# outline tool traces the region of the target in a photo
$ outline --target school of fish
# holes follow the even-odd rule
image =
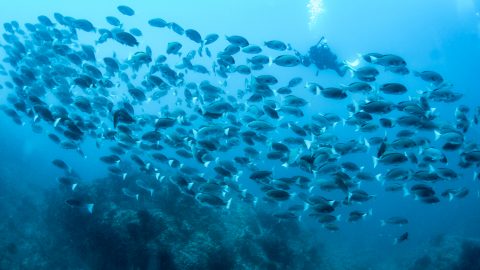
[[[44,15],[38,16],[38,22],[21,25],[15,21],[4,23],[2,47],[4,55],[0,70],[2,77],[1,91],[8,93],[5,104],[0,105],[3,112],[17,124],[31,127],[34,132],[44,134],[61,148],[77,152],[87,158],[82,150],[85,143],[92,141],[105,153],[99,160],[117,180],[125,199],[137,200],[150,198],[167,181],[174,184],[186,196],[190,196],[203,205],[224,210],[235,204],[268,204],[277,219],[314,219],[329,231],[339,230],[340,215],[336,215],[337,209],[358,206],[375,199],[375,195],[361,188],[363,182],[379,183],[385,192],[400,192],[408,199],[417,200],[421,203],[434,204],[466,197],[470,190],[463,185],[468,177],[458,172],[460,168],[474,168],[480,166],[480,147],[469,133],[470,127],[478,125],[480,109],[455,104],[464,96],[435,71],[412,71],[402,57],[393,54],[365,53],[350,68],[350,84],[325,85],[320,81],[304,81],[301,73],[314,73],[311,68],[304,67],[289,43],[278,40],[268,40],[259,45],[251,44],[244,36],[230,35],[224,38],[214,33],[206,35],[160,18],[149,19],[148,24],[154,31],[172,31],[179,39],[166,43],[166,51],[159,51],[142,44],[143,32],[138,28],[125,29],[120,18],[113,16],[106,16],[107,28],[98,28],[89,21],[55,13],[52,20]],[[51,162],[64,173],[57,180],[71,195],[66,204],[93,212],[96,200],[75,192],[83,182],[71,166],[60,158]],[[117,43],[132,52],[130,57],[122,60],[107,48],[110,43]],[[346,222],[358,222],[372,215],[372,209],[350,211]],[[409,220],[393,214],[380,220],[382,225],[407,225]],[[433,105],[440,104],[456,106],[452,120]],[[135,16],[135,11],[127,6],[118,6],[119,16]],[[95,44],[83,44],[78,38],[79,33],[95,37]],[[327,104],[344,104],[343,112],[331,113]],[[456,188],[440,190],[435,185],[440,182],[453,182]],[[96,51],[100,46],[109,55],[99,59]],[[397,237],[395,243],[409,239],[407,232]],[[213,50],[220,41],[228,45],[222,50]],[[377,83],[382,76],[393,78],[391,82]],[[412,88],[407,83],[411,80],[424,86]],[[327,105],[319,107],[310,106],[318,100]],[[291,75],[275,76],[273,70]],[[229,82],[240,79],[242,87]],[[474,182],[480,179],[478,173],[473,173]]]

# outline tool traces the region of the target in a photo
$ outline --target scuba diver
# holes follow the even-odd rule
[[[308,55],[302,55],[297,51],[294,53],[300,58],[303,65],[308,67],[312,62],[316,67],[321,70],[327,69],[331,69],[335,71],[339,76],[343,77],[348,69],[348,66],[344,63],[338,61],[337,57],[330,49],[323,36],[316,45],[312,46],[309,50]]]

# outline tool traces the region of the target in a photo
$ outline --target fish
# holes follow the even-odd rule
[[[343,89],[350,92],[355,93],[368,93],[372,91],[373,89],[371,85],[369,83],[365,82],[353,82],[346,86],[342,86]]]
[[[184,28],[182,27],[178,24],[174,22],[170,22],[168,25],[169,28],[174,32],[179,35],[183,35],[185,32]]]
[[[399,225],[401,226],[406,225],[409,223],[407,218],[396,216],[392,216],[394,217],[389,217],[389,218],[384,220],[380,220],[381,226],[384,226],[388,224],[391,225]]]
[[[139,200],[139,194],[134,192],[127,188],[122,188],[122,192],[125,196],[136,199],[137,200]]]
[[[171,42],[167,44],[167,49],[166,53],[169,54],[179,54],[180,49],[182,48],[182,44],[178,42]]]
[[[443,83],[444,81],[443,77],[438,73],[434,71],[425,71],[417,72],[418,71],[414,72],[414,75],[421,78],[423,80],[427,82],[431,83],[436,86],[437,86]]]
[[[69,199],[68,199],[64,202],[68,205],[72,207],[83,209],[85,209],[88,213],[92,214],[93,213],[94,203],[88,203],[85,201],[81,199],[73,198]]]
[[[373,212],[371,208],[368,212],[364,212],[356,210],[350,212],[347,221],[350,222],[355,222],[365,218],[369,215],[371,216]]]
[[[246,46],[241,49],[243,53],[252,54],[257,54],[262,52],[262,50],[260,46],[249,44],[251,45]]]
[[[320,90],[321,95],[326,98],[337,100],[341,100],[347,98],[348,96],[346,92],[343,89],[334,87],[328,87]]]
[[[86,32],[94,32],[95,30],[95,28],[91,22],[85,19],[74,19],[74,20],[71,24],[71,26],[75,28],[80,29]]]
[[[212,33],[214,34],[209,34],[206,36],[204,41],[204,45],[208,45],[213,43],[218,40],[219,36],[220,35],[216,34]]]
[[[373,166],[375,168],[379,162],[385,165],[398,165],[404,163],[408,161],[408,159],[407,155],[403,153],[393,152],[383,153],[380,157],[372,157],[373,161]]]
[[[283,42],[278,40],[272,40],[264,42],[264,45],[270,49],[278,51],[285,51],[287,49],[287,45]]]
[[[154,189],[147,184],[144,180],[138,179],[135,182],[136,185],[142,189],[146,191],[151,195],[149,196],[153,196],[154,190]],[[137,199],[138,201],[138,195],[136,195]]]
[[[100,157],[100,160],[105,163],[110,164],[116,164],[120,162],[120,157],[114,154],[110,155]]]
[[[115,33],[113,36],[116,41],[123,45],[126,45],[131,47],[138,46],[139,44],[139,43],[135,37],[131,34],[127,32],[121,31],[122,32]]]
[[[231,36],[226,36],[226,40],[230,43],[232,44],[243,48],[248,46],[249,44],[248,40],[245,37],[237,35],[233,35]]]
[[[256,65],[266,65],[270,63],[270,58],[267,56],[263,55],[259,54],[261,55],[256,55],[253,57],[249,59],[247,59],[247,63],[250,63]]]
[[[394,239],[394,245],[396,245],[397,244],[405,241],[408,240],[408,236],[409,236],[408,232],[406,232],[404,233],[398,237]]]
[[[378,70],[375,68],[371,66],[367,66],[356,69],[354,72],[354,74],[360,81],[367,82],[371,82],[375,81],[377,76],[380,74]]]
[[[61,169],[67,172],[71,172],[71,169],[69,165],[64,161],[60,159],[54,159],[52,162],[52,164]]]
[[[370,195],[364,191],[362,190],[354,190],[350,192],[348,192],[347,202],[355,202],[360,203],[365,202],[375,197],[374,195]]]
[[[79,179],[75,177],[71,176],[62,176],[57,178],[57,182],[62,185],[68,187],[73,191],[75,190],[78,185]]]
[[[381,175],[381,177],[387,181],[406,181],[410,179],[413,175],[410,169],[399,167],[395,168],[393,168],[389,169],[386,173]]]
[[[124,5],[119,5],[118,7],[117,5],[117,10],[122,14],[128,16],[132,16],[136,13],[135,12],[131,7]]]
[[[140,37],[143,35],[142,31],[140,29],[136,28],[131,28],[129,31],[129,33],[133,35],[133,36]]]
[[[148,24],[153,27],[159,28],[163,28],[169,26],[169,23],[164,20],[160,18],[153,18],[148,21]]]
[[[273,61],[273,63],[279,66],[286,67],[294,67],[300,64],[300,59],[297,57],[293,55],[279,55],[281,56],[277,56]]]
[[[366,59],[368,62],[386,67],[399,67],[404,66],[407,64],[405,60],[401,57],[397,55],[391,54],[369,54],[368,56],[369,60]],[[364,60],[365,58],[367,56],[364,56]]]
[[[232,199],[233,198],[231,198],[226,201],[223,199],[215,195],[207,193],[199,193],[195,195],[195,198],[200,204],[211,207],[225,207],[225,209],[229,209],[231,205]]]
[[[202,38],[199,32],[193,29],[189,29],[185,30],[185,35],[191,40],[199,44],[203,42],[202,39]]]
[[[107,22],[113,26],[120,26],[121,24],[120,20],[117,18],[113,16],[108,16],[105,18]]]
[[[441,196],[444,197],[448,197],[449,201],[451,201],[455,198],[462,199],[460,198],[465,198],[469,193],[469,189],[468,189],[465,187],[460,187],[462,188],[454,189],[447,189],[441,193]]]
[[[398,83],[385,83],[387,84],[382,84],[379,88],[379,90],[385,94],[389,94],[400,95],[405,93],[408,91],[406,87],[402,84]]]
[[[286,87],[292,88],[297,86],[301,84],[303,80],[301,77],[295,77],[291,79],[290,79],[288,83],[288,86]]]

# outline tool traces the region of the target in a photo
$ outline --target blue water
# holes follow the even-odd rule
[[[289,202],[266,202],[260,186],[248,178],[250,171],[244,167],[238,179],[240,184],[259,198],[256,205],[242,202],[235,191],[228,191],[227,198],[233,198],[231,208],[202,206],[192,197],[181,192],[167,180],[154,184],[156,197],[143,193],[138,201],[123,195],[120,189],[126,184],[108,173],[107,165],[98,159],[108,154],[112,142],[102,142],[98,148],[95,139],[86,136],[80,144],[86,158],[74,151],[62,149],[45,135],[53,128],[44,122],[44,131],[37,135],[30,127],[31,119],[24,117],[24,125],[18,125],[1,112],[0,128],[0,269],[480,269],[480,189],[478,180],[472,181],[477,165],[464,169],[457,165],[462,149],[447,153],[449,167],[459,174],[459,179],[432,184],[439,197],[444,189],[466,187],[470,192],[465,198],[449,200],[441,197],[438,204],[426,204],[397,192],[386,192],[380,182],[362,182],[360,188],[376,197],[364,203],[336,209],[334,215],[340,215],[337,231],[328,231],[305,211],[293,220],[279,220],[271,215],[289,206]],[[252,44],[263,45],[264,41],[275,39],[284,41],[303,54],[323,36],[340,60],[353,61],[363,54],[374,52],[395,54],[405,59],[411,71],[435,70],[464,97],[455,103],[431,103],[442,123],[453,123],[457,106],[464,105],[470,108],[468,115],[471,122],[479,99],[480,76],[478,66],[480,59],[480,2],[472,0],[428,0],[420,1],[366,0],[358,1],[338,0],[310,1],[320,4],[322,10],[312,18],[308,1],[269,0],[265,1],[186,1],[35,1],[20,0],[1,5],[1,22],[37,23],[37,16],[46,15],[53,21],[53,12],[88,20],[97,28],[111,28],[105,20],[105,16],[117,16],[126,30],[135,27],[142,31],[138,47],[123,46],[111,40],[95,46],[97,61],[114,54],[122,61],[148,45],[153,50],[153,59],[164,53],[168,42],[178,41],[183,44],[182,52],[198,48],[197,44],[168,30],[151,27],[147,20],[158,17],[198,31],[203,37],[210,33],[219,33],[220,39],[209,47],[214,56],[228,44],[224,36],[242,35]],[[350,74],[340,78],[333,70],[317,70],[314,66],[286,68],[268,64],[256,74],[273,74],[284,86],[292,77],[300,76],[304,82],[316,82],[323,86],[345,85],[352,81]],[[56,180],[63,172],[51,164],[53,159],[63,159],[80,177],[78,194],[86,193],[95,206],[91,214],[78,207],[72,207],[64,202],[73,193],[60,187]],[[311,95],[301,86],[294,93],[310,102],[303,110],[305,114],[332,113],[348,119],[346,106],[352,99],[361,103],[365,97],[357,95],[338,102]],[[433,90],[431,86],[411,74],[403,78],[380,69],[384,80],[372,83],[374,87],[391,80],[409,85],[409,94],[387,97],[392,103],[418,97],[418,91]],[[354,132],[356,128],[339,124],[331,131],[343,141],[384,135],[385,130],[381,128],[373,133]],[[276,178],[306,173],[294,167],[284,168],[281,163],[260,158],[254,162],[261,169],[272,170]],[[159,102],[147,102],[135,106],[135,112],[157,114],[164,105],[175,108],[176,95],[168,95]],[[376,155],[377,147],[373,146],[367,153],[351,154],[343,158],[373,171],[371,156]],[[234,95],[251,77],[232,73],[227,80],[227,93]],[[225,80],[211,74],[207,76],[189,72],[184,77],[198,83],[206,78],[218,85]],[[347,222],[349,211],[371,209],[373,214],[358,222]],[[78,44],[95,44],[99,34],[78,31]],[[380,221],[393,216],[408,217],[409,224],[381,226]],[[464,134],[466,142],[478,143],[479,127],[472,122],[469,131]],[[316,186],[316,193],[340,201],[346,196],[340,191],[319,191]],[[214,177],[211,167],[205,168],[191,159],[184,163],[197,168],[208,177]],[[216,154],[221,160],[244,154],[240,147],[229,152]],[[120,14],[117,5],[128,5],[136,11],[131,18]],[[6,99],[13,90],[4,87],[0,91],[0,104],[11,106]],[[274,140],[290,134],[284,129],[267,134]],[[291,201],[303,204],[298,190],[291,190]],[[409,239],[394,246],[394,240],[408,230]],[[196,57],[195,61],[211,68],[212,59]],[[169,168],[162,172],[167,178],[175,174],[179,169]],[[380,165],[374,172],[384,174],[389,167]],[[173,66],[181,59],[169,55],[169,64]],[[264,48],[262,54],[275,56],[279,53]],[[131,170],[134,179],[144,177],[138,170]],[[175,156],[173,149],[167,147],[163,153]],[[1,84],[11,80],[8,75],[0,77]],[[120,95],[127,88],[123,83],[116,93]],[[433,132],[422,133],[433,141]],[[268,151],[265,145],[257,144],[259,150]],[[1,58],[6,57],[5,50],[0,50]],[[48,102],[56,103],[53,97],[47,97]],[[389,130],[389,137],[394,138],[394,132]],[[300,120],[287,116],[285,120]]]

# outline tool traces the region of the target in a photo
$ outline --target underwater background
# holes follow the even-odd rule
[[[228,1],[57,1],[18,1],[1,3],[1,24],[17,21],[24,34],[3,27],[0,102],[0,168],[0,269],[480,269],[480,179],[477,174],[480,157],[478,116],[480,96],[480,2],[472,0],[394,0]],[[52,57],[52,46],[62,42],[78,53],[83,45],[93,46],[96,61],[82,59],[74,76],[86,74],[85,63],[101,70],[103,79],[112,81],[113,86],[100,94],[100,81],[83,87],[66,74],[68,96],[76,102],[59,102],[54,89],[39,79],[54,66],[41,64],[32,54],[46,54],[52,62],[66,58],[58,49]],[[418,118],[435,126],[429,129],[417,123],[361,130],[361,125],[348,122],[371,100],[387,100],[394,104],[418,100],[429,101]],[[329,69],[318,70],[315,65],[283,64],[276,57],[296,51],[303,55],[323,37],[341,62],[348,63],[349,70],[344,77]],[[260,46],[270,62],[254,70],[249,54],[234,53],[237,64],[242,63],[252,70],[247,76],[228,66],[226,77],[219,74],[220,54],[232,41],[227,38],[235,35]],[[153,96],[156,88],[143,83],[160,55],[167,55],[166,64],[184,77],[173,82],[163,75],[169,85],[160,97]],[[173,31],[171,24],[159,28],[148,22],[156,17],[199,32],[203,38],[212,33],[218,34],[218,40],[209,45]],[[373,93],[355,93],[346,86],[361,79],[359,67],[374,65],[380,73],[378,80],[368,81]],[[300,161],[308,154],[315,157],[327,147],[325,164],[336,166],[348,160],[360,168],[313,169]],[[106,16],[118,17],[121,29],[139,28],[138,45],[121,44]],[[210,100],[200,91],[194,91],[190,102],[184,90],[189,82],[199,86],[206,80],[224,91]],[[304,116],[285,114],[276,119],[265,112],[273,101],[275,111],[281,114],[288,95],[294,95]],[[257,100],[247,100],[257,89],[260,75],[273,75],[279,82],[268,84],[275,94],[262,96]],[[406,60],[409,74],[399,74],[378,60],[389,53]],[[200,129],[209,125],[221,128],[219,137],[204,139],[216,149],[207,151],[198,146]],[[37,106],[53,111],[52,105],[63,106],[72,120],[49,121]],[[396,148],[393,143],[399,130],[411,130],[416,143],[414,147]],[[86,32],[80,24],[64,25],[55,20],[54,13],[87,20],[96,28]],[[339,117],[315,133],[309,124],[313,115],[328,114]],[[408,161],[390,165],[379,149],[383,144],[390,152],[411,154]],[[408,93],[379,93],[381,85],[392,80],[408,86]],[[94,127],[82,126],[81,138],[65,139],[57,126],[68,128],[90,122]],[[395,183],[396,191],[386,191],[389,181],[385,176],[391,168],[408,168]],[[322,88],[310,90],[313,82],[324,87],[336,87],[349,96],[342,99],[328,98]],[[267,157],[276,141],[285,146],[286,137],[300,137],[301,145],[290,143],[286,153],[279,150]],[[129,80],[114,72],[108,73],[104,57],[114,57]],[[190,50],[197,52],[190,60],[207,68],[209,72],[179,65]],[[141,146],[142,133],[154,130],[161,139],[147,147]],[[441,83],[422,80],[419,71],[436,71],[443,78]],[[398,123],[405,112],[396,111],[385,114],[372,113],[374,121],[387,116]],[[148,51],[149,46],[151,60],[136,66],[134,53]],[[209,114],[208,104],[220,100],[228,101],[219,113]],[[289,84],[294,77],[302,78],[289,94],[278,93],[278,88]],[[159,127],[157,117],[173,119],[182,132],[170,127]],[[182,44],[181,54],[166,54],[167,46],[174,40]],[[76,35],[66,42],[55,37],[54,27]],[[289,47],[282,52],[268,47],[264,41],[281,41]],[[94,107],[94,99],[99,95],[112,103],[112,108]],[[340,142],[352,142],[357,150],[341,152],[335,146]],[[127,146],[117,135],[133,131],[134,142]],[[120,161],[107,159],[117,143],[121,145]],[[242,163],[233,158],[245,155],[246,147],[259,150]],[[145,91],[146,101],[128,91],[132,84]],[[134,108],[134,122],[127,123],[126,116],[114,117],[130,108]],[[37,30],[53,37],[51,42],[26,27],[26,22],[37,26]],[[85,96],[92,105],[88,113],[77,100],[76,96]],[[113,36],[99,43],[102,28],[113,30]],[[130,16],[119,10],[121,4],[132,8],[135,14]],[[358,172],[371,171],[373,179],[359,179]],[[118,130],[116,118],[124,129],[107,139],[106,132]],[[26,51],[22,52],[10,36],[18,36]],[[428,194],[424,196],[411,188],[419,183]],[[168,160],[160,161],[150,156],[154,152],[162,153]],[[201,150],[207,152],[208,160],[198,160],[196,154]],[[33,81],[27,81],[25,69],[38,75]],[[49,26],[37,18],[46,15],[54,25]],[[448,168],[456,174],[442,175],[439,168]],[[446,96],[433,96],[436,90],[445,88]],[[46,89],[39,94],[33,92],[33,85]],[[73,149],[64,146],[64,141],[75,141]],[[35,105],[32,96],[38,97],[45,105]],[[457,146],[454,150],[441,147],[446,143]],[[267,176],[255,178],[251,174],[267,172]],[[416,138],[428,138],[428,143],[419,144]],[[252,125],[257,118],[267,127]],[[430,173],[423,179],[417,175],[419,171]],[[374,58],[364,58],[368,53],[380,53]],[[379,142],[368,141],[372,137],[385,138]],[[305,183],[300,185],[298,175],[306,177]],[[411,155],[418,156],[419,164],[411,161]],[[244,135],[239,132],[252,131],[258,135]],[[23,111],[16,105],[20,103],[28,107]],[[320,205],[332,210],[314,210]],[[322,142],[324,135],[335,137]],[[292,126],[300,127],[300,131],[292,132]],[[52,139],[52,132],[63,142]],[[206,55],[205,48],[210,48],[211,56]],[[451,94],[462,98],[449,100]],[[429,186],[436,190],[431,197]],[[291,182],[280,178],[294,177]]]

